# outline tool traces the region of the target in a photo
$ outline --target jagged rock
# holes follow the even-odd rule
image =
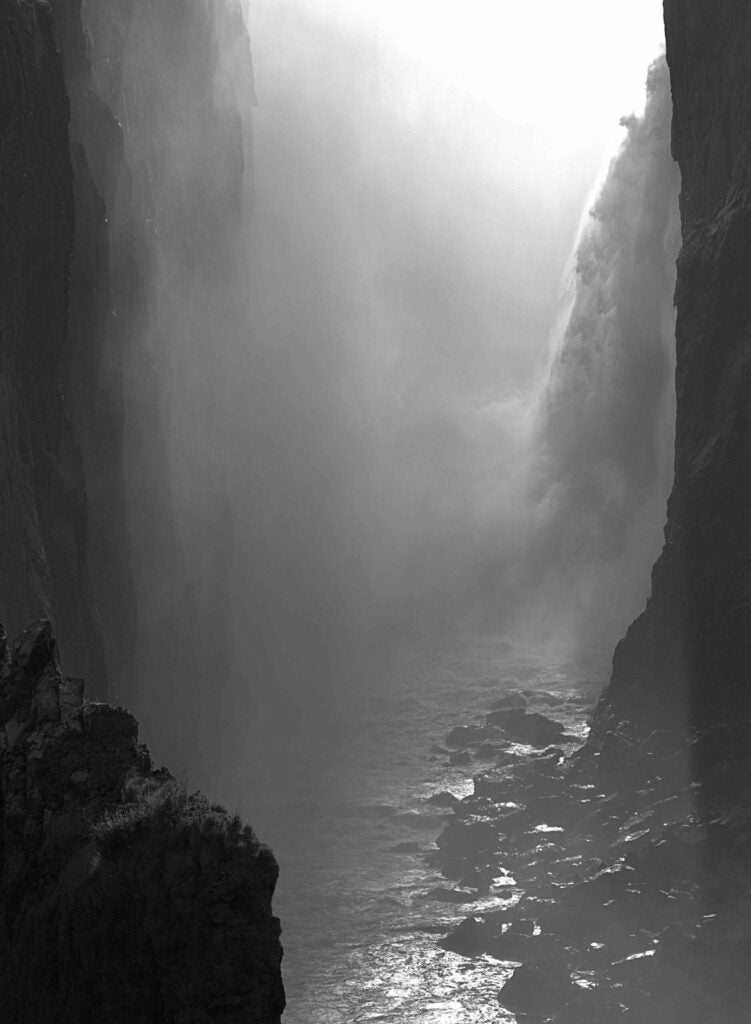
[[[138,743],[137,722],[126,710],[84,702],[82,681],[63,677],[50,622],[37,622],[15,640],[11,662],[0,673],[0,1003],[3,1019],[19,1024],[120,1021],[130,1024],[159,1024],[180,1020],[278,1022],[284,1003],[280,972],[279,926],[270,909],[278,869],[271,854],[240,821],[196,795],[188,795],[164,769],[154,771],[147,750]]]
[[[486,719],[488,726],[499,726],[506,735],[514,741],[542,748],[546,747],[561,740],[565,732],[564,726],[536,712],[529,713],[523,710],[511,709],[491,712]]]
[[[450,755],[449,760],[449,764],[456,766],[466,766],[472,763],[472,755],[467,751],[458,751]]]
[[[450,933],[441,939],[438,944],[443,948],[461,955],[471,957],[478,956],[484,953],[486,945],[495,929],[480,917],[470,917],[465,919]]]
[[[460,800],[453,794],[447,791],[442,791],[427,798],[426,802],[441,807],[454,807]]]

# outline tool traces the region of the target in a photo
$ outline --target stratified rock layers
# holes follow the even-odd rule
[[[284,1003],[280,972],[279,926],[270,909],[278,869],[271,853],[257,841],[251,830],[196,794],[188,796],[164,770],[153,771],[147,750],[138,743],[136,722],[127,711],[83,700],[83,681],[62,676],[50,623],[41,620],[19,636],[0,675],[0,1006],[3,1019],[19,1024],[101,1024],[209,1024],[272,1024],[280,1019]]]
[[[751,475],[751,291],[748,284],[751,263],[751,9],[741,0],[717,4],[688,4],[665,0],[665,19],[674,108],[672,144],[682,175],[681,209],[683,246],[678,265],[677,303],[677,415],[675,481],[669,504],[665,548],[653,572],[652,593],[646,609],[616,650],[611,684],[603,697],[596,720],[594,742],[619,721],[656,722],[710,735],[695,748],[695,772],[713,796],[745,788],[749,719],[749,667],[751,663]],[[722,731],[721,760],[711,733]]]

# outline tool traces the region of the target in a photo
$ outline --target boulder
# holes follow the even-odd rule
[[[452,748],[465,747],[475,743],[480,744],[488,740],[501,738],[502,734],[499,729],[488,726],[458,726],[451,730],[447,736],[445,742],[446,746]]]
[[[562,958],[553,957],[530,963],[526,963],[516,969],[499,994],[499,1003],[515,1012],[549,1015],[563,1008],[577,992],[577,988],[572,982],[567,964]]]
[[[436,839],[436,843],[440,851],[447,856],[456,859],[472,858],[478,854],[493,850],[497,843],[497,837],[496,830],[490,822],[483,820],[473,820],[456,820],[449,823]]]
[[[479,956],[484,953],[486,944],[490,939],[494,930],[486,921],[479,917],[469,917],[464,920],[451,932],[439,941],[438,945],[445,949],[469,957]]]
[[[514,741],[540,748],[545,748],[560,741],[565,732],[564,725],[536,712],[529,713],[522,710],[498,710],[490,713],[486,719],[488,726],[499,726],[507,736]]]

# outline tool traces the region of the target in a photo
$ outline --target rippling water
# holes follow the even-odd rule
[[[298,793],[289,796],[298,806],[272,840],[281,862],[282,879],[274,907],[284,927],[284,973],[288,1002],[285,1024],[348,1024],[377,1021],[392,1024],[475,1024],[515,1020],[497,1004],[498,990],[514,968],[487,957],[470,960],[439,948],[435,940],[468,914],[513,903],[519,896],[509,878],[500,878],[487,898],[467,904],[447,904],[425,898],[430,889],[448,884],[443,876],[424,861],[449,814],[425,802],[428,796],[445,789],[460,797],[472,791],[472,773],[489,766],[449,767],[446,756],[429,751],[454,725],[481,722],[490,704],[507,689],[521,687],[546,689],[566,699],[550,713],[583,735],[583,704],[591,702],[596,688],[571,666],[547,667],[502,640],[483,637],[400,651],[375,696],[365,696],[348,713],[352,726],[331,770],[325,798],[306,802],[303,779]]]

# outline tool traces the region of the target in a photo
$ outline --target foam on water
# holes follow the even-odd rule
[[[288,1024],[331,1024],[379,1021],[391,1024],[478,1024],[514,1019],[497,1005],[498,991],[515,966],[485,956],[470,960],[439,948],[436,940],[465,916],[513,905],[520,896],[512,878],[500,874],[489,894],[465,904],[426,899],[429,890],[452,885],[424,860],[451,812],[425,802],[430,795],[446,790],[461,798],[472,791],[472,773],[489,767],[478,762],[465,768],[449,766],[445,756],[428,753],[454,725],[480,722],[495,699],[512,688],[551,691],[555,715],[570,732],[582,727],[582,702],[591,702],[598,688],[572,666],[547,666],[501,639],[456,637],[438,646],[402,648],[379,686],[378,694],[351,698],[360,706],[346,709],[352,729],[332,753],[327,790],[292,826],[294,815],[263,808],[264,834],[270,837],[281,863],[281,881],[275,908],[284,925],[284,971],[289,1005],[284,1017]]]

